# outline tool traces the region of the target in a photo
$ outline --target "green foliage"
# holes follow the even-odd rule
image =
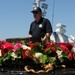
[[[51,57],[47,55],[44,54],[40,56],[40,61],[42,64],[51,63],[55,64],[55,58],[53,57]]]
[[[4,55],[3,60],[4,61],[9,60],[11,56],[12,51],[10,51]]]
[[[22,41],[19,42],[23,45],[27,45],[27,42],[22,40]]]
[[[48,60],[47,55],[41,55],[40,58],[40,62],[43,64],[47,63],[47,58]]]

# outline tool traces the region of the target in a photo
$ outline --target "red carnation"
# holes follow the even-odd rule
[[[63,52],[68,53],[69,51],[69,50],[66,46],[62,45],[60,45],[60,49],[61,47]]]
[[[25,54],[28,49],[24,49],[26,50],[22,50],[22,58],[25,59],[27,58],[26,54]]]
[[[52,47],[52,52],[55,53],[56,52],[56,48],[54,47]]]
[[[3,56],[11,50],[7,49],[3,49],[2,52],[2,56]]]
[[[0,48],[2,48],[2,45],[6,42],[4,41],[0,41]]]
[[[3,56],[8,52],[14,48],[14,45],[12,43],[6,42],[2,45],[2,54]]]
[[[28,44],[29,45],[31,49],[37,47],[38,43],[39,42],[34,42],[34,44],[31,40]]]
[[[70,43],[61,43],[61,42],[57,44],[62,45],[63,45],[69,49],[70,51],[72,49],[74,45]]]
[[[68,56],[70,59],[71,61],[73,58],[73,53],[72,52],[68,54]]]
[[[2,45],[2,49],[9,49],[9,50],[14,48],[14,45],[12,43],[6,42]]]
[[[75,60],[75,53],[73,53],[73,57]]]
[[[45,50],[45,52],[48,52],[49,50],[49,53],[55,53],[56,52],[56,48],[52,46],[53,47],[47,47]]]
[[[48,48],[52,46],[52,43],[50,42],[46,42],[46,47],[48,47]]]

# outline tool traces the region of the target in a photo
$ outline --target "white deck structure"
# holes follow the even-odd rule
[[[66,26],[60,23],[59,23],[55,26],[59,27],[54,31],[56,32],[53,32],[50,38],[52,41],[57,42],[67,42],[75,44],[75,36],[74,38],[71,34],[70,37],[66,36],[65,33],[66,32],[65,28]]]

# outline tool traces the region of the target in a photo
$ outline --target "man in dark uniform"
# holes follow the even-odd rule
[[[43,41],[47,39],[50,39],[50,36],[52,32],[52,27],[50,21],[47,19],[42,17],[42,10],[38,7],[36,7],[32,10],[34,11],[31,11],[33,14],[35,20],[31,23],[29,33],[29,37],[32,37],[32,41],[37,41],[38,42]]]

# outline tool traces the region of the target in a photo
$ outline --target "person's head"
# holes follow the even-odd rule
[[[31,11],[33,14],[35,20],[38,21],[39,21],[39,20],[42,16],[42,12],[41,8],[37,7],[36,7],[32,10],[34,11]]]

